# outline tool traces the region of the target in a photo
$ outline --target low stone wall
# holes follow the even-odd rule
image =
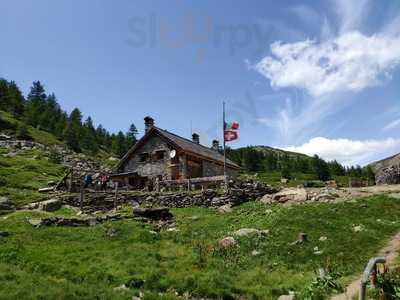
[[[122,191],[118,193],[117,204],[130,204],[133,206],[156,207],[168,207],[172,208],[193,207],[219,207],[228,204],[234,206],[245,202],[258,200],[267,194],[273,194],[279,191],[275,188],[265,184],[246,182],[248,183],[232,183],[228,191],[222,191],[210,189],[196,192],[167,192],[159,193],[153,192],[145,193],[130,191]],[[92,212],[101,210],[105,211],[114,208],[115,198],[115,194],[111,192],[106,193],[100,192],[89,192],[85,194],[83,206],[85,212]],[[63,202],[75,207],[80,207],[80,194],[70,194],[62,196]]]

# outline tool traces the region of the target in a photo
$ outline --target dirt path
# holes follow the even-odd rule
[[[386,256],[386,263],[389,267],[394,265],[399,254],[400,250],[400,232],[394,236],[389,242],[386,247],[381,250],[377,256]],[[351,300],[353,297],[358,296],[360,284],[361,276],[359,278],[351,283],[345,288],[345,293],[341,294],[331,297],[331,300]]]

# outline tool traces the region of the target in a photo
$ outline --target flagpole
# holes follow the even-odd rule
[[[225,132],[225,123],[226,125],[225,118],[225,101],[223,101],[223,143],[224,161],[224,176],[225,186],[227,186],[226,162],[226,149]]]

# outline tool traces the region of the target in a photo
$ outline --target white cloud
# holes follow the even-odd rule
[[[327,160],[333,160],[335,159],[344,164],[348,165],[363,164],[371,162],[378,159],[382,159],[389,155],[398,152],[400,145],[400,139],[396,139],[390,138],[382,140],[363,140],[337,139],[330,139],[322,137],[317,137],[312,139],[300,146],[291,146],[283,148],[284,150],[302,153],[309,155],[314,155],[316,154]]]
[[[387,131],[385,130],[389,130],[397,128],[400,126],[400,119],[396,119],[398,120],[395,120],[387,124],[383,129],[383,130]]]
[[[258,119],[259,123],[272,128],[277,134],[277,139],[281,145],[293,145],[308,142],[296,148],[300,151],[312,150],[316,142],[324,146],[329,140],[333,146],[331,154],[326,148],[325,154],[319,151],[325,149],[315,148],[328,159],[336,158],[345,163],[360,163],[377,158],[384,152],[393,150],[392,145],[398,145],[398,141],[393,139],[364,141],[316,139],[309,139],[316,136],[336,135],[345,123],[346,118],[332,124],[323,124],[324,120],[358,100],[351,92],[358,92],[370,87],[383,84],[390,78],[393,71],[400,66],[400,16],[391,14],[394,18],[384,20],[384,24],[373,33],[366,34],[363,30],[364,21],[368,19],[366,14],[371,10],[371,2],[367,0],[331,0],[336,18],[328,19],[332,14],[321,14],[318,19],[320,26],[319,38],[301,38],[301,34],[294,40],[285,36],[285,41],[276,40],[270,46],[271,53],[251,67],[266,78],[274,89],[282,89],[280,93],[287,92],[292,98],[281,102],[267,114]],[[293,6],[291,12],[308,24],[306,19],[315,11],[304,6]],[[366,151],[355,151],[357,145]],[[399,124],[387,124],[388,129]],[[345,153],[339,145],[346,145]],[[289,98],[282,96],[281,100]]]
[[[369,0],[334,0],[333,3],[336,12],[338,16],[340,28],[339,29],[341,33],[351,31],[359,28],[367,13],[369,9],[370,5]]]
[[[400,64],[400,35],[378,34],[367,36],[357,31],[352,31],[325,42],[318,43],[312,39],[294,43],[286,43],[276,42],[271,45],[272,56],[265,57],[255,66],[256,70],[271,81],[271,86],[276,88],[293,87],[304,89],[309,92],[312,96],[317,97],[336,92],[351,91],[359,91],[378,84],[385,78],[390,77],[390,71]]]

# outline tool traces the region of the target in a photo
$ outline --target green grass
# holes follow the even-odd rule
[[[152,227],[132,220],[119,221],[86,228],[57,228],[53,227],[33,228],[25,221],[25,217],[36,217],[49,214],[18,212],[0,219],[0,230],[11,232],[11,237],[0,239],[0,299],[129,299],[141,289],[145,292],[145,299],[174,299],[174,290],[182,294],[189,291],[194,296],[218,299],[232,299],[240,294],[245,299],[275,299],[280,295],[293,291],[298,292],[302,300],[315,275],[314,271],[329,264],[339,276],[338,282],[344,284],[362,271],[366,263],[400,228],[398,217],[400,201],[382,196],[359,200],[354,203],[304,205],[291,207],[267,206],[254,202],[248,203],[234,209],[233,213],[220,215],[212,209],[196,208],[174,209],[179,232],[163,231],[159,234],[151,234]],[[272,230],[268,238],[254,237],[240,238],[238,247],[231,250],[218,249],[218,241],[238,229],[247,227]],[[289,245],[296,239],[299,232],[307,233],[311,241],[302,245]],[[114,291],[113,288],[129,281],[137,284],[128,291]],[[116,228],[120,234],[114,238],[109,238],[104,234],[110,226]],[[365,230],[357,233],[352,230],[353,224],[362,224]],[[260,256],[251,256],[253,249],[261,252]],[[323,251],[321,255],[314,255],[315,247]],[[326,241],[318,241],[322,235],[328,237]],[[64,210],[62,214],[71,214]]]
[[[63,143],[55,137],[55,136],[45,131],[40,130],[31,126],[28,126],[28,131],[33,141],[40,143],[44,145],[60,145]],[[0,110],[0,123],[3,123],[8,124],[7,129],[3,130],[7,133],[11,134],[15,134],[15,129],[22,123],[21,121],[16,119],[9,113]]]
[[[6,196],[8,197],[19,206],[41,199],[44,196],[38,193],[38,189],[47,186],[47,182],[51,180],[59,180],[65,171],[63,166],[49,162],[46,158],[46,153],[40,150],[24,151],[16,156],[0,156],[0,196]],[[3,154],[7,152],[6,150],[0,148],[0,154]]]
[[[281,172],[277,171],[267,171],[269,172],[262,171],[264,172],[259,172],[245,173],[241,176],[247,177],[251,177],[257,180],[274,186],[291,187],[296,187],[303,184],[307,182],[312,182],[318,185],[323,186],[325,185],[324,182],[318,180],[314,174],[296,173],[291,174],[292,179],[286,184],[281,183]],[[337,181],[338,186],[347,187],[349,183],[349,176],[334,176],[333,179]]]

